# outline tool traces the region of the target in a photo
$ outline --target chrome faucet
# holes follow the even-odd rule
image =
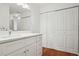
[[[10,36],[12,32],[10,31],[12,30],[9,30],[9,34]]]

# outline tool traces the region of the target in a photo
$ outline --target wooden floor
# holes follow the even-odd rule
[[[55,49],[43,48],[43,56],[77,56],[77,54],[74,54],[66,52],[55,50]]]

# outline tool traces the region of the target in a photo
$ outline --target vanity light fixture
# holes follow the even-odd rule
[[[22,6],[24,8],[30,9],[28,5],[26,4],[28,3],[17,3],[17,5]]]

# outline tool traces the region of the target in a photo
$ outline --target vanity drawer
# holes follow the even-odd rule
[[[12,52],[16,51],[16,50],[28,45],[32,44],[32,43],[36,42],[36,37],[31,37],[29,38],[25,38],[17,41],[11,42],[6,44],[6,54],[12,53]]]
[[[24,40],[20,40],[12,42],[6,43],[5,49],[6,47],[6,53],[4,54],[8,54],[12,52],[17,50],[18,49],[22,48],[22,47],[26,46],[24,42],[26,41]]]
[[[25,56],[25,47],[20,49],[19,49],[16,51],[6,56]]]
[[[35,43],[36,43],[36,41],[37,37],[30,37],[31,38],[27,38],[25,41],[25,45],[29,45]]]
[[[23,47],[31,45],[35,43],[36,43],[37,35],[36,37],[32,37],[24,38],[23,39],[10,42],[4,43],[5,44],[0,44],[0,55],[8,55],[14,52]]]
[[[26,46],[26,56],[36,56],[36,43],[34,43],[28,46]]]

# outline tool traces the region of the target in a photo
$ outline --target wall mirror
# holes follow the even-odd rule
[[[29,30],[30,25],[31,13],[30,7],[29,7],[27,3],[13,3],[11,4],[10,2],[9,7],[9,12],[10,18],[9,23],[10,27],[9,25],[10,30],[17,31],[25,31]]]
[[[31,15],[31,11],[30,8],[27,3],[0,3],[0,31],[6,31],[10,30],[15,31],[25,31],[29,30],[30,26]]]

